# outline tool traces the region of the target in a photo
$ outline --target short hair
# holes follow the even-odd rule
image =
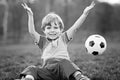
[[[42,20],[42,23],[41,28],[44,30],[46,26],[47,25],[48,25],[52,22],[57,21],[60,26],[59,26],[62,31],[63,31],[64,27],[63,21],[62,21],[61,17],[54,12],[51,12],[45,16]]]

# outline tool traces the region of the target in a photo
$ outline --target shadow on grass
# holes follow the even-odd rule
[[[91,80],[107,80],[101,77],[92,77]]]

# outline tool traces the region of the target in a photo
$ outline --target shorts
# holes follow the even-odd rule
[[[80,69],[72,62],[68,60],[64,59],[50,59],[50,61],[49,59],[43,67],[30,66],[28,67],[24,70],[23,71],[20,75],[20,76],[31,75],[33,76],[35,80],[75,80],[73,76],[71,75],[76,71],[80,71]]]

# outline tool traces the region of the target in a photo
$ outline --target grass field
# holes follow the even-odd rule
[[[73,61],[78,65],[85,75],[89,76],[92,80],[120,80],[120,45],[116,43],[115,44],[111,43],[113,44],[108,44],[108,48],[107,49],[104,53],[104,54],[98,56],[94,56],[86,53],[88,52],[85,51],[84,45],[76,44],[71,44],[68,49],[69,49],[71,60]],[[18,78],[19,73],[26,67],[30,65],[41,65],[40,56],[41,56],[40,51],[37,46],[31,45],[8,45],[6,46],[0,46],[0,80],[15,80],[13,79]]]

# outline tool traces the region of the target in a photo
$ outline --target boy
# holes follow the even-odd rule
[[[33,13],[32,11],[25,3],[21,5],[27,10],[28,16],[28,28],[29,32],[34,40],[35,44],[39,46],[43,53],[41,57],[41,58],[43,61],[43,65],[40,69],[40,67],[32,66],[30,66],[23,71],[20,76],[21,76],[21,80],[91,80],[82,74],[79,68],[72,62],[71,62],[67,49],[67,44],[72,40],[73,36],[73,35],[82,24],[87,16],[90,10],[94,7],[95,3],[93,1],[90,6],[86,7],[82,15],[81,16],[75,23],[71,28],[64,32],[63,33],[64,25],[62,19],[58,15],[53,12],[50,13],[44,17],[42,21],[42,25],[41,27],[46,36],[43,36],[36,32],[35,29],[34,24]]]

